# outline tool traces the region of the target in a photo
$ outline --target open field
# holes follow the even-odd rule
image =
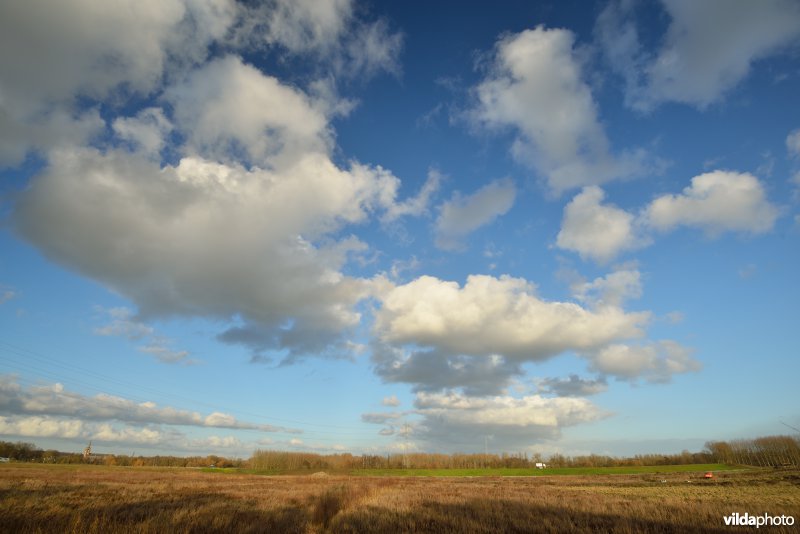
[[[687,465],[639,466],[605,467],[569,467],[538,469],[534,468],[492,468],[460,469],[373,469],[353,470],[350,474],[356,475],[379,476],[491,476],[548,476],[634,474],[647,474],[710,471],[721,471],[738,470],[742,468],[721,464],[691,464]]]
[[[325,475],[293,476],[264,476],[240,474],[225,476],[188,469],[127,468],[95,466],[16,464],[0,465],[0,531],[5,532],[508,532],[683,532],[690,531],[719,532],[744,531],[744,527],[724,527],[723,516],[733,513],[790,515],[800,520],[800,470],[751,470],[717,472],[714,479],[704,480],[701,472],[519,477],[398,477]],[[772,533],[796,531],[787,527],[761,527]]]

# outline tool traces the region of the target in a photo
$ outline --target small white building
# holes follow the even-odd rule
[[[538,469],[543,469],[547,468],[546,463],[540,462],[536,462],[534,466]]]

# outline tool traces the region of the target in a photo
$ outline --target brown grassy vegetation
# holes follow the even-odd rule
[[[0,532],[507,532],[632,532],[743,531],[744,527],[724,527],[722,516],[735,512],[755,514],[792,515],[800,521],[800,470],[755,470],[719,473],[714,479],[704,480],[701,474],[514,477],[457,478],[227,475],[199,472],[195,470],[20,464],[7,464],[0,467]],[[769,532],[790,532],[786,527],[769,527]]]

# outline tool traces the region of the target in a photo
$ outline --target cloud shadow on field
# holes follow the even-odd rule
[[[80,488],[52,486],[48,488],[26,489],[16,488],[0,491],[0,501],[29,503],[34,501],[38,504],[6,509],[0,517],[0,530],[7,532],[230,532],[250,533],[263,532],[305,533],[309,524],[308,511],[303,507],[284,506],[273,509],[261,509],[256,501],[236,498],[212,492],[194,491],[181,491],[135,500],[125,497],[125,489],[107,495],[108,504],[99,502],[83,506]],[[73,509],[48,506],[57,502],[76,502]],[[97,497],[93,490],[86,489],[89,498]]]

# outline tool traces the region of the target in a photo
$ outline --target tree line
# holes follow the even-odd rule
[[[459,453],[450,454],[432,453],[396,453],[383,455],[321,454],[302,452],[293,452],[266,450],[257,450],[247,462],[249,468],[260,471],[322,471],[326,470],[337,471],[364,469],[468,469],[495,468],[535,468],[537,463],[544,462],[549,467],[606,467],[713,463],[712,455],[707,451],[692,453],[685,451],[679,454],[661,455],[641,455],[625,458],[600,455],[568,456],[558,454],[546,457],[540,454],[514,453],[490,454],[477,453],[473,454]]]
[[[0,456],[16,461],[71,464],[84,463],[125,466],[244,468],[265,472],[304,471],[347,471],[359,469],[465,469],[488,468],[533,468],[541,461],[549,467],[621,467],[721,463],[731,465],[744,465],[762,467],[800,467],[800,437],[782,435],[725,441],[709,441],[702,452],[683,451],[676,454],[646,454],[629,457],[617,457],[597,454],[572,456],[554,454],[547,457],[540,454],[517,453],[485,454],[456,453],[452,454],[411,452],[403,453],[353,455],[349,453],[323,454],[308,452],[294,452],[271,450],[256,450],[248,460],[215,455],[183,457],[175,456],[149,456],[94,454],[87,459],[82,454],[40,449],[31,443],[0,441]]]
[[[714,441],[706,443],[706,448],[712,455],[716,462],[734,465],[746,465],[764,467],[779,467],[800,466],[800,438],[784,435],[782,436],[769,436],[752,439],[742,439],[727,441]]]
[[[150,466],[155,467],[246,467],[246,461],[241,459],[233,459],[215,455],[182,457],[161,455],[153,456],[122,455],[114,454],[91,454],[87,460],[81,453],[65,452],[54,450],[42,450],[32,443],[0,441],[0,456],[15,461],[60,464],[77,464],[86,463],[104,465],[136,467]]]

